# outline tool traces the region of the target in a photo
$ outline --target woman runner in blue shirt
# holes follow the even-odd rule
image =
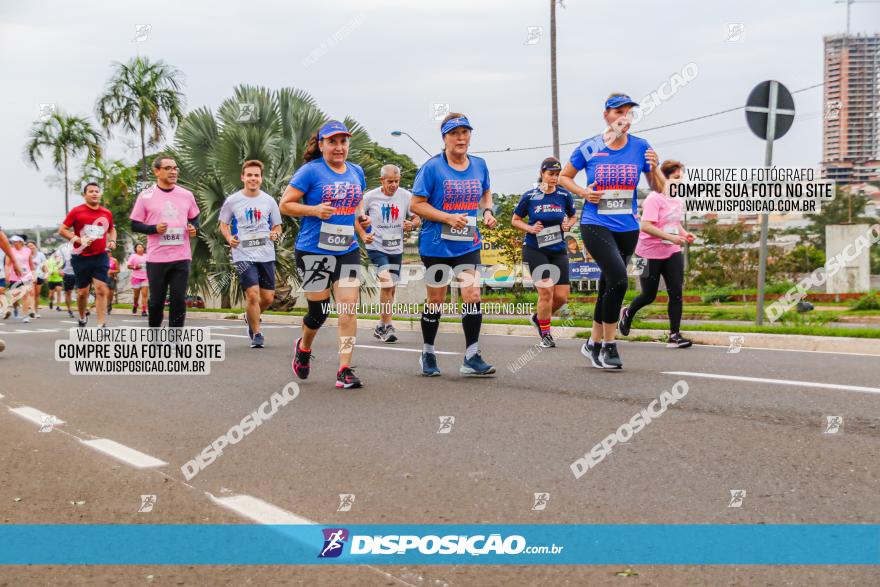
[[[297,169],[283,195],[279,207],[282,214],[302,218],[295,248],[295,260],[308,303],[308,310],[303,320],[303,334],[296,342],[292,368],[299,378],[306,379],[310,371],[311,345],[317,333],[329,314],[330,289],[332,288],[338,311],[339,361],[336,388],[359,388],[363,384],[350,367],[357,327],[355,308],[358,300],[360,281],[360,253],[354,227],[356,221],[363,227],[369,226],[369,218],[363,215],[361,199],[366,186],[364,172],[360,166],[347,161],[351,134],[343,123],[331,120],[309,139],[304,157],[305,163]]]
[[[622,369],[622,363],[615,341],[617,325],[628,282],[626,267],[638,241],[640,227],[637,215],[637,185],[643,172],[653,191],[662,190],[663,181],[659,178],[658,157],[646,140],[628,134],[631,121],[631,109],[639,105],[625,94],[613,93],[605,102],[604,118],[609,127],[603,133],[584,140],[573,152],[560,177],[560,184],[574,194],[585,198],[580,229],[584,245],[601,269],[591,337],[581,350],[595,368]],[[580,186],[573,180],[580,170],[585,170],[587,188]]]
[[[476,222],[480,218],[488,229],[493,228],[497,222],[491,210],[492,202],[488,169],[484,160],[467,153],[473,128],[466,117],[459,113],[449,113],[440,125],[445,150],[430,159],[419,169],[413,186],[411,211],[424,220],[419,239],[419,251],[426,270],[427,302],[420,321],[424,341],[420,364],[424,376],[439,376],[434,344],[448,285],[453,274],[460,284],[463,304],[462,327],[465,335],[466,351],[460,373],[468,375],[489,375],[495,373],[495,368],[485,362],[480,355],[478,343],[482,319],[480,280],[478,269],[482,244]]]
[[[570,290],[568,253],[563,235],[574,225],[577,219],[572,195],[566,190],[557,186],[562,163],[554,157],[548,157],[542,162],[539,186],[524,193],[514,212],[510,225],[526,233],[522,250],[524,263],[528,265],[532,280],[538,292],[538,311],[530,317],[538,331],[541,347],[551,348],[556,346],[551,334],[551,315],[567,302]]]

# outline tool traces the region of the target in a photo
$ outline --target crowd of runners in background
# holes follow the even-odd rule
[[[292,371],[303,380],[310,375],[312,344],[330,313],[331,293],[338,319],[338,388],[362,387],[351,365],[357,330],[357,304],[362,281],[360,240],[377,274],[383,311],[372,335],[386,343],[397,342],[391,311],[407,233],[419,229],[419,254],[425,267],[426,299],[420,322],[423,344],[418,364],[422,376],[441,376],[435,345],[448,288],[453,279],[460,291],[465,356],[458,372],[471,376],[493,375],[496,369],[483,359],[479,341],[482,322],[480,265],[481,231],[496,227],[488,166],[483,159],[468,153],[474,127],[463,113],[451,113],[441,122],[442,151],[420,166],[411,192],[400,187],[401,170],[393,165],[382,166],[379,186],[368,192],[364,170],[348,160],[350,132],[341,121],[328,121],[309,140],[303,160],[278,202],[262,189],[264,164],[256,159],[243,162],[241,173],[242,188],[225,199],[216,226],[200,226],[200,211],[192,192],[178,185],[179,168],[173,157],[159,156],[151,164],[156,183],[139,194],[130,215],[132,232],[143,235],[123,264],[131,279],[132,314],[145,316],[149,327],[162,327],[167,299],[169,327],[184,327],[191,260],[190,240],[203,230],[218,230],[227,241],[246,304],[244,316],[251,348],[263,348],[262,315],[275,298],[275,246],[282,233],[282,214],[300,219],[294,257],[307,302],[301,335],[293,346]],[[605,131],[581,142],[565,164],[551,156],[538,165],[538,181],[521,195],[510,224],[524,233],[523,261],[538,292],[537,311],[530,317],[543,348],[555,348],[550,317],[566,303],[570,294],[567,232],[577,226],[586,249],[601,269],[591,335],[581,351],[594,368],[621,369],[623,364],[616,342],[617,332],[627,336],[638,311],[655,300],[661,276],[667,288],[670,325],[669,347],[684,348],[692,344],[680,334],[684,266],[681,247],[695,238],[683,228],[681,206],[667,195],[667,183],[681,179],[683,164],[673,161],[660,162],[647,140],[628,134],[634,101],[624,94],[612,94],[604,104]],[[33,242],[0,233],[3,269],[0,294],[7,288],[28,290],[4,310],[4,320],[20,314],[25,322],[39,316],[40,292],[44,283],[48,286],[50,310],[65,311],[83,327],[89,323],[92,291],[97,325],[106,328],[119,284],[120,266],[111,254],[118,246],[113,214],[101,204],[100,186],[92,181],[83,187],[84,203],[70,210],[57,232],[68,241],[47,257]],[[641,277],[641,293],[625,308],[623,304],[628,285],[627,266],[634,252],[648,261]],[[643,175],[651,189],[639,216],[637,185]],[[76,290],[76,310],[70,305]]]

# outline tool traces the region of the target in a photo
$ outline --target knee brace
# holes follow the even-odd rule
[[[330,303],[329,299],[325,300],[319,301],[308,301],[308,310],[303,320],[304,325],[315,330],[319,329],[324,323],[329,315],[329,310],[327,307]]]

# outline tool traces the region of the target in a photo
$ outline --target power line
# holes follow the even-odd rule
[[[639,134],[688,123],[713,117],[744,109],[746,106],[739,106],[688,119],[644,129],[639,129]],[[540,145],[534,146],[476,151],[472,154],[504,153],[552,148],[554,145]],[[823,86],[824,82],[802,88],[791,92],[793,94],[799,93]],[[568,142],[560,143],[560,146],[566,146],[580,144],[582,141],[572,141]]]

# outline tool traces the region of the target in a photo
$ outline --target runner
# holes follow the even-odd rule
[[[145,190],[139,194],[130,216],[133,231],[147,234],[147,255],[146,268],[149,284],[148,326],[156,329],[162,325],[166,294],[170,299],[168,322],[169,327],[183,327],[185,323],[187,289],[192,255],[189,239],[196,236],[199,223],[199,210],[192,192],[177,185],[178,168],[174,158],[160,155],[153,160],[152,170],[157,179],[156,185]]]
[[[107,287],[108,287],[107,310],[108,315],[112,314],[113,303],[114,303],[117,291],[119,270],[118,261],[111,254],[109,257],[108,278]]]
[[[34,263],[36,281],[32,292],[33,298],[33,306],[34,318],[40,318],[39,310],[40,298],[42,287],[45,283],[48,275],[46,262],[47,260],[45,253],[37,248],[36,242],[29,240],[26,244],[31,250]]]
[[[2,265],[5,269],[6,259],[12,259],[13,268],[16,273],[20,273],[22,270],[17,261],[6,235],[0,227],[0,255],[2,255]],[[0,273],[0,301],[5,307],[6,303],[5,289],[6,290],[5,270]],[[4,351],[6,346],[4,341],[0,339],[0,352]],[[8,315],[4,317],[8,318]]]
[[[23,237],[15,235],[8,240],[12,244],[11,255],[6,257],[5,266],[6,279],[13,294],[14,305],[21,302],[21,309],[23,316],[22,322],[27,323],[36,316],[32,308],[33,299],[32,290],[35,281],[33,255],[32,250],[26,246]],[[8,308],[4,318],[8,318],[10,313]]]
[[[133,294],[133,299],[132,314],[136,316],[140,301],[142,310],[141,316],[146,317],[148,304],[148,280],[146,270],[146,257],[145,253],[146,249],[142,243],[136,243],[134,252],[129,258],[127,262],[127,266],[131,271],[131,279],[130,283]]]
[[[2,271],[0,271],[0,303],[2,303],[3,318],[8,319],[11,315],[6,294],[7,286],[11,286],[6,277],[8,272],[6,270],[7,264],[12,264],[13,274],[20,274],[23,270],[17,259],[10,241],[0,227],[0,253],[2,253]]]
[[[63,265],[63,261],[57,250],[46,260],[48,289],[49,308],[51,311],[54,307],[57,311],[61,311],[61,301],[63,285],[62,269]]]
[[[331,287],[338,308],[339,360],[336,388],[360,388],[363,382],[352,371],[351,360],[356,338],[356,305],[359,296],[360,274],[360,255],[354,227],[357,221],[364,227],[369,226],[369,218],[362,214],[362,195],[366,185],[364,174],[360,166],[346,161],[351,134],[343,123],[331,120],[309,139],[304,156],[305,163],[295,172],[281,199],[280,208],[282,214],[302,218],[295,248],[295,259],[308,304],[307,313],[303,320],[303,335],[296,341],[292,366],[294,372],[301,380],[309,376],[312,343],[318,331],[329,315],[329,300]]]
[[[396,291],[396,276],[399,280],[403,254],[403,240],[406,233],[420,226],[420,219],[410,211],[412,193],[400,187],[400,168],[391,164],[382,167],[380,173],[381,186],[364,194],[364,211],[371,219],[372,232],[366,233],[362,228],[356,227],[365,245],[369,258],[377,270],[380,287],[380,322],[374,330],[374,336],[383,342],[391,344],[398,340],[392,322],[392,309]]]
[[[560,185],[574,194],[585,198],[580,229],[584,245],[601,270],[591,336],[581,349],[595,368],[622,369],[623,365],[615,341],[617,322],[628,284],[626,267],[638,241],[639,225],[637,217],[637,185],[643,172],[653,190],[662,190],[657,156],[646,140],[628,134],[631,120],[631,108],[639,106],[628,95],[614,93],[605,102],[604,120],[609,126],[603,133],[584,140],[573,152],[560,177]],[[587,188],[581,187],[573,180],[580,170],[585,170]]]
[[[511,225],[526,233],[523,246],[523,262],[528,265],[532,280],[538,291],[538,311],[530,317],[538,331],[541,348],[552,348],[556,346],[551,333],[551,315],[568,301],[570,289],[568,252],[563,236],[577,221],[573,198],[567,190],[558,187],[559,175],[562,167],[560,161],[554,157],[548,157],[541,163],[539,187],[527,191],[522,197],[513,214]]]
[[[88,302],[90,286],[95,285],[95,305],[99,328],[106,328],[106,313],[109,291],[107,286],[109,263],[108,249],[113,250],[116,246],[116,232],[111,211],[101,205],[101,192],[97,183],[91,182],[84,186],[83,193],[85,203],[71,209],[57,232],[73,244],[71,261],[74,271],[77,290],[77,303],[79,314],[78,327],[85,327],[88,321]]]
[[[469,375],[489,375],[495,373],[495,368],[484,361],[479,351],[479,337],[482,320],[479,266],[482,243],[476,221],[481,218],[487,228],[492,229],[497,222],[491,210],[492,198],[488,168],[483,159],[467,153],[473,128],[465,115],[458,113],[449,113],[440,125],[445,149],[421,166],[414,181],[412,208],[424,221],[419,240],[419,251],[426,270],[427,300],[421,319],[423,351],[420,357],[421,373],[425,376],[440,376],[434,345],[441,318],[441,310],[452,275],[460,285],[463,305],[462,326],[465,337],[466,353],[459,373]]]
[[[693,343],[681,335],[680,330],[683,302],[684,259],[680,246],[695,241],[694,235],[687,232],[681,224],[682,214],[681,200],[669,197],[665,181],[662,192],[653,192],[645,199],[641,219],[641,231],[635,253],[647,260],[647,266],[640,277],[641,292],[628,306],[622,309],[618,328],[622,335],[628,335],[634,318],[640,309],[654,302],[662,275],[667,290],[670,331],[667,348],[689,348]],[[684,167],[679,161],[667,160],[659,167],[664,178],[670,182],[681,181]]]
[[[219,228],[231,248],[232,256],[247,303],[245,319],[252,348],[264,348],[264,338],[260,326],[262,313],[274,302],[276,255],[274,245],[282,232],[282,221],[277,203],[274,198],[260,189],[263,181],[263,162],[256,160],[244,161],[241,174],[243,189],[227,197],[219,213]]]
[[[62,278],[65,301],[69,317],[74,318],[71,304],[72,300],[72,294],[76,285],[75,274],[72,262],[72,244],[68,242],[62,245],[58,250],[63,261]]]

